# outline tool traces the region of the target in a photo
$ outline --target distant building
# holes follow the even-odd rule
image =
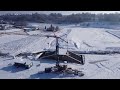
[[[7,24],[7,22],[3,20],[0,20],[0,24]]]
[[[5,30],[9,29],[13,27],[13,25],[5,24],[0,24],[0,30]]]
[[[38,29],[34,27],[26,27],[22,29],[24,30],[24,32],[34,31]]]
[[[59,27],[58,26],[54,27],[51,23],[51,25],[48,29],[45,25],[45,30],[48,31],[58,31],[59,29]]]
[[[15,25],[13,26],[16,28],[18,28],[23,29],[24,27],[25,26],[17,25],[19,26]]]
[[[24,32],[27,32],[32,31],[32,28],[23,28]]]
[[[27,23],[25,22],[14,22],[14,24],[13,24],[15,28],[19,28],[22,29],[26,27]]]

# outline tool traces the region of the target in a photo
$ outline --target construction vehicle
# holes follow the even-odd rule
[[[32,61],[30,64],[26,64],[26,62],[24,63],[15,62],[14,65],[15,67],[19,68],[19,67],[27,69],[31,68],[33,65]]]
[[[66,74],[70,74],[77,75],[81,77],[82,76],[84,76],[84,73],[83,72],[76,69],[68,68],[67,65],[64,65],[56,64],[56,66],[48,68],[45,68],[45,73],[58,73],[62,74],[60,73]]]

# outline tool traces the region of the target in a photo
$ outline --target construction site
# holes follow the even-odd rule
[[[49,26],[33,30],[25,30],[25,28],[14,28],[7,30],[3,31],[5,30],[0,31],[0,61],[1,59],[0,68],[0,78],[3,79],[97,79],[95,78],[102,79],[108,79],[115,78],[120,79],[119,75],[120,71],[119,69],[120,65],[119,59],[120,55],[120,51],[119,53],[120,47],[119,30],[106,29],[98,28],[82,28],[77,26],[71,25],[64,25],[59,27],[49,24]]]

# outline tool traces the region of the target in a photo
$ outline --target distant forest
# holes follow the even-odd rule
[[[95,21],[100,22],[119,22],[120,20],[120,15],[119,13],[109,14],[95,14],[87,13],[75,14],[67,15],[63,15],[59,13],[52,13],[48,15],[44,14],[35,13],[33,14],[21,14],[17,15],[15,14],[11,14],[1,15],[0,17],[0,21],[11,22],[31,22],[46,23],[50,23],[65,24],[72,24],[84,22],[97,22]]]

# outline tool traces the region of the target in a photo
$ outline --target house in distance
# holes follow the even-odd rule
[[[45,25],[45,31],[50,31],[51,32],[60,30],[59,29],[59,27],[57,25],[56,27],[51,24],[49,28],[48,29]]]

